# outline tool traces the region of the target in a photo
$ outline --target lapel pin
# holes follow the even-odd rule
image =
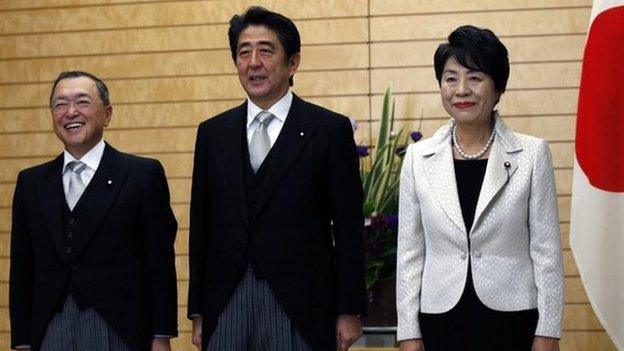
[[[107,180],[106,184],[107,184],[108,187],[111,187],[113,185],[113,181],[111,180]]]
[[[512,167],[511,166],[510,162],[504,162],[504,167],[508,169],[508,168]]]
[[[304,132],[302,132],[304,131],[300,132],[300,136],[303,137],[304,136]]]

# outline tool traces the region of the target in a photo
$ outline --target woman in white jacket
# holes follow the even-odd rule
[[[490,30],[463,25],[450,34],[448,42],[440,45],[434,56],[436,77],[440,85],[442,104],[452,118],[430,138],[409,146],[401,173],[397,275],[398,337],[401,351],[509,350],[558,351],[563,309],[563,271],[554,174],[549,148],[544,140],[510,131],[494,108],[505,90],[509,72],[509,62],[506,48]]]

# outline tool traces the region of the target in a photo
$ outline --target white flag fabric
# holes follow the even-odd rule
[[[583,62],[577,116],[570,230],[570,244],[586,291],[595,313],[618,349],[624,351],[624,0],[594,0]]]

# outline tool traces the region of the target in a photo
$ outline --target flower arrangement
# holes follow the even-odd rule
[[[422,134],[418,131],[411,132],[408,136],[403,136],[402,128],[396,133],[392,130],[394,122],[394,102],[389,87],[384,93],[382,111],[376,149],[374,155],[370,155],[370,148],[365,145],[358,145],[357,149],[360,160],[360,170],[364,191],[364,199],[363,212],[366,219],[365,226],[366,266],[366,286],[369,291],[377,282],[395,279],[396,273],[396,249],[398,225],[398,196],[400,172],[404,153],[409,141],[416,142],[422,138]],[[370,156],[370,165],[362,161]]]

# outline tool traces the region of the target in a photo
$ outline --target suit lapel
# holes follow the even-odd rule
[[[64,194],[62,180],[63,154],[60,154],[51,164],[49,168],[43,176],[38,179],[38,189],[39,197],[43,214],[43,219],[48,232],[56,249],[63,260],[67,260],[63,235],[62,210]]]
[[[310,115],[310,111],[305,107],[305,102],[297,96],[293,94],[293,100],[288,115],[277,139],[270,151],[271,165],[266,170],[266,185],[260,189],[258,205],[258,209],[255,214],[257,218],[268,203],[278,185],[291,168],[298,156],[312,136],[317,127],[314,121],[314,116]]]
[[[497,114],[495,114],[496,124],[495,128],[496,132],[496,138],[493,144],[490,152],[482,186],[475,212],[473,228],[476,228],[478,221],[488,206],[494,199],[495,197],[508,182],[517,169],[517,162],[516,158],[517,154],[522,149],[516,144],[514,136]]]
[[[245,195],[244,164],[244,154],[243,143],[247,141],[245,130],[247,110],[247,102],[232,111],[231,117],[226,121],[226,127],[224,132],[221,136],[221,142],[223,150],[223,162],[218,162],[224,167],[226,179],[236,203],[237,203],[243,219],[247,221],[248,217],[247,201]]]
[[[464,223],[460,206],[454,167],[452,149],[450,145],[450,138],[443,138],[438,146],[438,150],[425,161],[426,176],[436,200],[441,205],[443,209],[455,225],[465,234],[467,230]]]
[[[76,206],[75,211],[78,211],[80,218],[77,225],[77,235],[74,242],[74,246],[76,257],[81,253],[91,240],[99,225],[113,203],[116,196],[122,187],[128,173],[120,167],[119,152],[107,144],[98,168],[89,184],[85,190]]]

